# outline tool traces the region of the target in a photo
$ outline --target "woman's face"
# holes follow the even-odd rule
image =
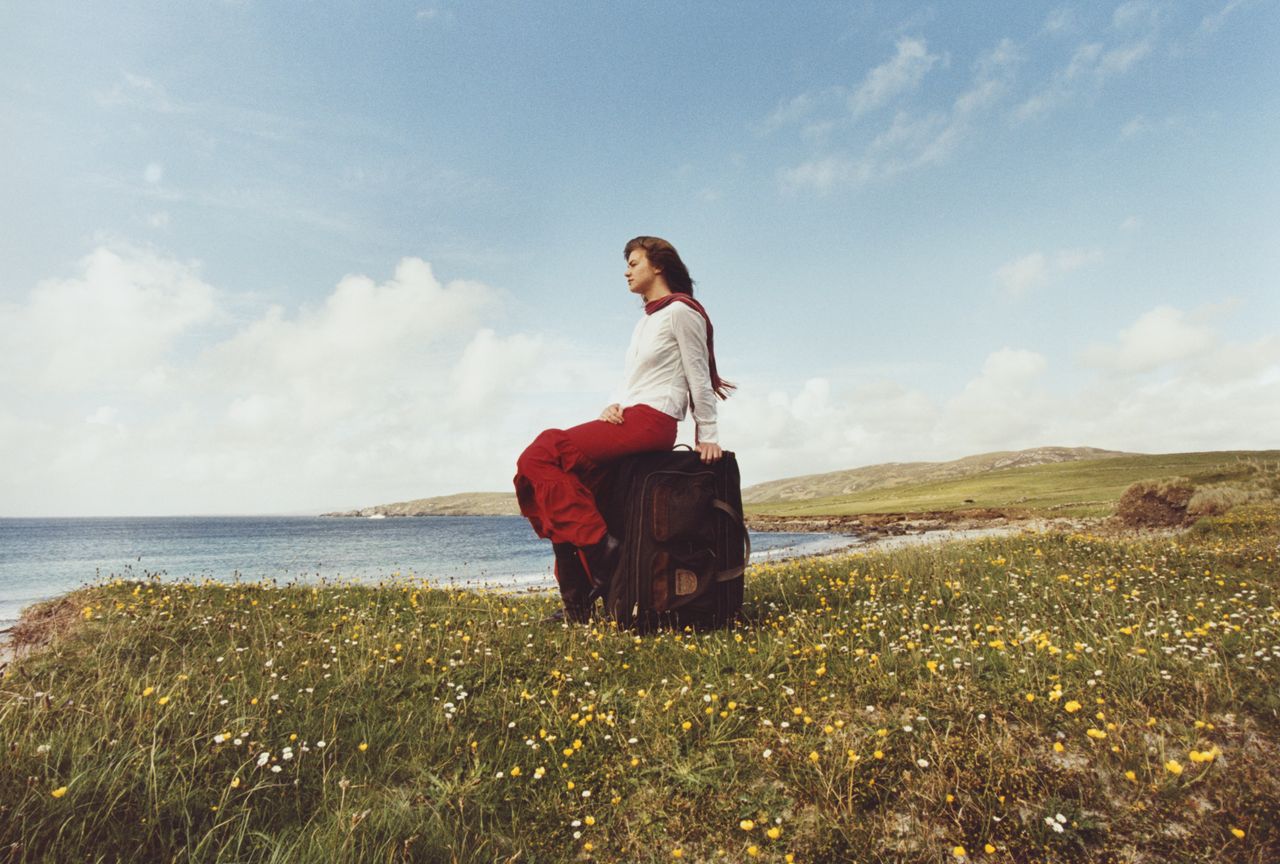
[[[628,257],[625,274],[630,292],[643,296],[653,288],[659,272],[653,268],[644,249],[634,249]]]

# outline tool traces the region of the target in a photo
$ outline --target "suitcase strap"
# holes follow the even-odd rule
[[[751,553],[751,544],[748,530],[745,524],[744,517],[726,502],[720,499],[715,499],[712,503],[715,508],[729,515],[741,528],[744,541],[744,562],[742,566],[720,571],[715,576],[717,582],[723,582],[742,577],[749,562]]]

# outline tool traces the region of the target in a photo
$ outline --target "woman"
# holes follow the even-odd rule
[[[644,315],[635,328],[627,355],[625,370],[627,392],[622,402],[607,406],[598,419],[565,430],[549,429],[540,434],[519,458],[514,482],[522,514],[529,519],[538,536],[552,540],[556,563],[555,572],[565,609],[552,618],[588,621],[596,597],[604,595],[620,545],[610,534],[596,503],[607,464],[625,455],[669,449],[675,444],[677,425],[691,405],[696,425],[696,449],[705,464],[722,458],[716,426],[716,397],[724,399],[735,386],[718,377],[713,350],[712,326],[705,310],[693,297],[693,281],[675,248],[662,238],[642,236],[629,240],[624,249],[628,290],[644,299]]]

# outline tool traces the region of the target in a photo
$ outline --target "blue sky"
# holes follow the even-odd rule
[[[864,465],[1060,443],[1152,452],[1277,446],[1280,407],[1280,3],[1251,0],[987,4],[261,3],[0,4],[0,348],[13,359],[0,378],[0,515],[304,512],[466,490],[507,488],[516,454],[539,429],[594,418],[620,376],[623,350],[638,310],[622,279],[622,243],[640,232],[664,235],[681,249],[716,325],[719,366],[741,389],[722,409],[724,443],[738,452],[746,482]]]

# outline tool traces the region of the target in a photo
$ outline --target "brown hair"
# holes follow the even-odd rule
[[[624,258],[629,258],[630,254],[637,249],[643,250],[650,263],[662,276],[673,293],[693,295],[693,281],[685,265],[674,246],[669,242],[661,238],[650,236],[639,236],[628,241],[624,248]]]

